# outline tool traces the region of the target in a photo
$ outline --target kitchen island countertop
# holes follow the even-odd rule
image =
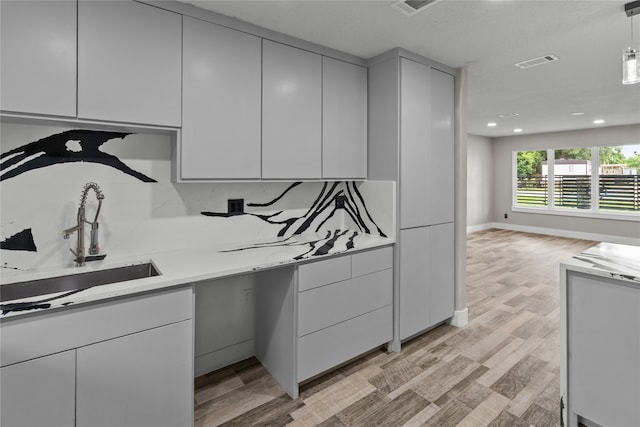
[[[640,246],[636,246],[608,243],[600,243],[576,255],[562,263],[562,267],[572,270],[604,277],[612,278],[633,283],[640,286]]]

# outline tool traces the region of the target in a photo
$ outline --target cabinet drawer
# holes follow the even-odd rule
[[[392,303],[392,269],[382,271],[310,290],[298,294],[298,311],[299,315],[298,330],[298,336],[301,337],[308,334],[369,312]]]
[[[91,304],[40,315],[4,321],[0,326],[2,341],[0,348],[0,359],[2,366],[82,346],[152,328],[192,318],[193,300],[191,286],[167,291],[97,304]]]
[[[308,335],[298,339],[298,349],[297,358],[298,362],[297,381],[300,382],[310,378],[324,371],[347,361],[392,339],[392,306],[390,305]]]
[[[355,277],[391,268],[393,263],[393,249],[390,245],[389,247],[382,248],[359,253],[352,255],[352,277]]]
[[[298,266],[299,288],[300,292],[328,284],[333,283],[351,278],[351,256],[342,256],[340,257],[305,264]]]

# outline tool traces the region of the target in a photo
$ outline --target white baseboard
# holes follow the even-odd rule
[[[640,246],[640,239],[636,238],[620,236],[581,232],[576,231],[521,225],[495,222],[488,228],[494,228],[540,234],[579,239],[613,243],[637,246]]]
[[[468,308],[466,308],[462,310],[458,310],[454,311],[454,315],[449,321],[449,323],[453,326],[459,327],[463,327],[467,325],[468,321]]]
[[[493,223],[483,223],[485,224],[480,224],[471,226],[467,226],[467,234],[486,230],[492,228],[493,228]]]
[[[209,353],[195,357],[194,368],[194,377],[197,377],[251,357],[255,355],[254,348],[254,340],[249,340]]]

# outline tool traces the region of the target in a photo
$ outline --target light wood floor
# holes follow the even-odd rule
[[[443,325],[405,344],[401,353],[387,353],[380,349],[301,387],[300,398],[291,400],[254,358],[195,379],[195,423],[197,427],[224,425],[235,426],[471,426],[546,427],[559,425],[559,262],[591,246],[594,242],[499,230],[489,230],[469,235],[467,247],[467,302],[469,310],[469,324],[463,328]]]

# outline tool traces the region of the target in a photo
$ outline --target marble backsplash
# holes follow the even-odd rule
[[[0,144],[2,153],[0,176],[0,238],[2,242],[1,263],[3,269],[28,269],[72,266],[74,257],[68,249],[75,246],[75,236],[63,241],[62,229],[74,226],[82,189],[87,182],[97,182],[105,196],[98,220],[101,250],[109,257],[142,256],[161,251],[236,246],[245,242],[257,242],[304,232],[325,232],[346,229],[357,232],[393,236],[395,216],[395,183],[384,181],[344,182],[309,182],[177,183],[172,181],[172,162],[174,145],[168,135],[76,130],[70,127],[9,123],[3,123]],[[227,199],[244,199],[245,215],[227,215]],[[97,205],[95,195],[91,192],[87,199],[87,219],[92,221]],[[344,197],[345,208],[336,208],[336,199]]]

